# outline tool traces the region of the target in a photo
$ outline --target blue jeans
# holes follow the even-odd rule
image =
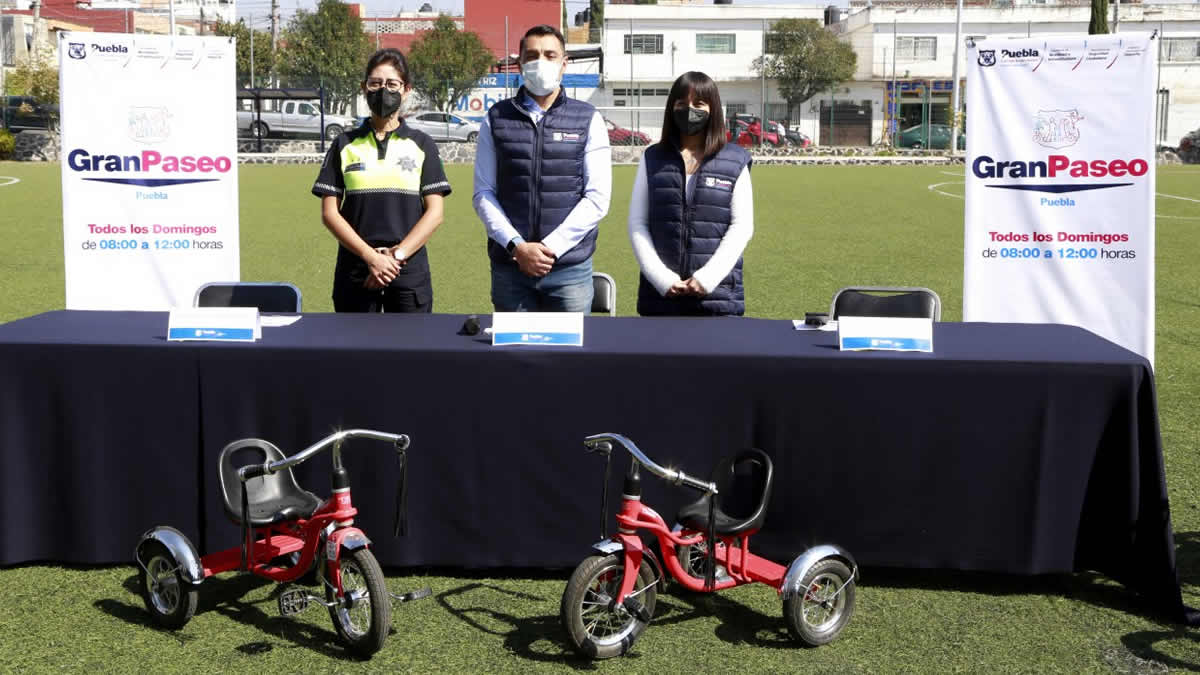
[[[491,295],[495,311],[590,312],[593,296],[592,273],[592,262],[590,258],[582,262],[563,267],[554,266],[546,276],[540,278],[530,277],[524,274],[515,263],[503,263],[491,262],[491,276],[492,280]]]

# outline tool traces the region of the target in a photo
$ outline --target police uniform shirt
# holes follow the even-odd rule
[[[332,196],[341,198],[339,212],[366,243],[373,247],[395,245],[404,238],[424,213],[423,197],[430,194],[450,195],[451,191],[436,145],[428,135],[403,123],[382,141],[378,141],[368,121],[357,128],[341,135],[332,143],[311,192],[317,197]],[[409,253],[408,263],[392,284],[428,285],[428,256],[424,247]],[[339,246],[337,276],[359,283],[366,280],[367,268],[365,262],[343,247]]]

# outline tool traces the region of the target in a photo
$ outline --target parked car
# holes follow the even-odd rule
[[[3,96],[3,126],[14,132],[37,129],[53,129],[57,127],[59,109],[57,105],[40,103],[30,96]]]
[[[773,131],[763,132],[757,118],[748,118],[753,121],[748,121],[746,117],[739,115],[730,119],[727,130],[727,141],[734,142],[744,147],[756,146],[764,142],[773,146],[781,146],[786,142],[784,137]]]
[[[605,117],[604,121],[608,131],[610,145],[640,145],[645,146],[651,144],[651,139],[647,134],[621,127]]]
[[[436,141],[460,141],[473,142],[477,140],[480,128],[480,124],[455,115],[441,112],[423,112],[405,116],[404,121],[408,125],[427,134]]]
[[[928,125],[928,137],[925,124],[918,124],[900,132],[898,142],[898,146],[902,148],[911,148],[918,149],[928,147],[932,149],[949,149],[951,130],[950,125],[938,124]],[[958,138],[958,150],[965,150],[965,133],[960,131]]]
[[[285,101],[279,111],[263,111],[259,114],[253,111],[239,110],[237,116],[239,132],[245,131],[255,138],[264,138],[273,135],[320,136],[323,132],[326,139],[332,141],[346,130],[354,127],[356,123],[353,117],[325,113],[324,118],[324,128],[321,127],[322,119],[319,107],[315,104],[303,101]]]
[[[1182,162],[1189,164],[1195,164],[1200,163],[1200,129],[1196,129],[1182,137],[1179,143],[1177,154]]]

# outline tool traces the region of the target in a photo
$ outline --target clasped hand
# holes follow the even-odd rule
[[[368,275],[364,285],[367,289],[374,290],[383,288],[390,284],[398,274],[401,268],[406,264],[407,260],[401,261],[394,257],[395,246],[391,247],[376,247],[365,261],[368,266]]]
[[[665,297],[671,298],[687,296],[704,297],[708,294],[694,277],[686,280],[676,281],[666,292]]]
[[[531,277],[543,277],[550,272],[556,259],[554,253],[546,246],[540,242],[522,242],[515,247],[513,257],[522,272]]]

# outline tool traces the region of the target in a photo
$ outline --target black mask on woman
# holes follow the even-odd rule
[[[366,101],[372,113],[381,118],[385,119],[390,117],[399,109],[402,102],[402,92],[393,92],[381,87],[380,89],[366,92]]]
[[[699,133],[704,130],[708,125],[710,115],[708,111],[688,106],[690,107],[677,107],[673,109],[674,120],[678,128],[686,135],[694,135]]]

